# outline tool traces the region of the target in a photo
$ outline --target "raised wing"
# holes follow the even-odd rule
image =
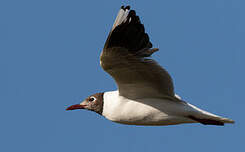
[[[159,49],[151,49],[152,45],[147,34],[146,35],[144,27],[141,23],[139,18],[136,14],[134,10],[130,10],[130,6],[124,7],[122,6],[120,10],[110,33],[105,44],[102,54],[100,59],[102,68],[112,76],[115,80],[117,84],[119,91],[120,95],[131,99],[146,98],[160,98],[167,97],[174,98],[174,89],[171,77],[166,70],[165,70],[153,60],[148,58],[153,53]]]

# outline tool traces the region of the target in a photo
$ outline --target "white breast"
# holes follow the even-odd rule
[[[121,96],[119,96],[118,91],[113,91],[111,92],[105,92],[104,95],[104,102],[103,111],[102,115],[106,117],[108,119],[112,121],[125,124],[142,125],[163,125],[176,124],[186,122],[193,122],[188,119],[183,117],[178,117],[182,115],[183,115],[186,110],[184,104],[176,103],[172,101],[164,101],[161,99],[153,99],[131,100]]]

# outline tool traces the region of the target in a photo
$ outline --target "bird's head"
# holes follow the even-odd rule
[[[68,107],[66,110],[72,110],[81,109],[85,109],[93,111],[97,113],[102,114],[103,108],[103,94],[105,93],[97,93],[95,94],[94,94],[90,96],[83,101],[79,104],[76,104]]]

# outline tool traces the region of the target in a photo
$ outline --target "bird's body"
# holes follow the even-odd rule
[[[161,99],[147,98],[134,100],[128,99],[124,97],[119,95],[118,91],[112,91],[110,92],[105,92],[104,97],[104,104],[103,111],[102,115],[106,117],[108,119],[114,122],[122,123],[122,124],[145,125],[164,125],[177,124],[187,122],[193,122],[193,121],[180,116],[185,113],[184,107],[184,103],[177,102],[173,102],[166,99]],[[116,102],[111,102],[111,101],[115,101]]]
[[[206,120],[207,119],[211,119],[219,121],[228,122],[232,122],[231,120],[224,118],[218,116],[207,112],[196,107],[186,102],[182,101],[173,101],[170,99],[150,98],[138,99],[134,100],[128,99],[122,96],[120,96],[118,91],[104,92],[104,102],[103,111],[102,115],[108,119],[114,122],[131,125],[172,125],[184,123],[195,123],[198,121],[192,120],[194,116],[200,119]]]
[[[172,79],[168,72],[164,69],[155,61],[149,57],[159,49],[153,48],[148,35],[145,31],[144,27],[139,18],[134,10],[130,10],[129,6],[121,8],[110,32],[100,57],[100,64],[103,69],[115,79],[119,90],[114,91],[99,93],[90,96],[79,104],[71,106],[66,110],[85,109],[93,111],[101,115],[114,122],[131,125],[170,125],[186,123],[199,123],[211,125],[224,125],[224,123],[234,123],[233,120],[215,115],[200,109],[180,99],[180,97],[175,94]]]

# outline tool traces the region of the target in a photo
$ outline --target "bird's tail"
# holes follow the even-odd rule
[[[195,109],[196,112],[192,114],[194,115],[189,115],[188,118],[205,125],[217,125],[222,126],[226,123],[234,123],[234,120],[227,118],[222,117],[208,112],[200,109],[190,104],[188,105],[190,106],[194,109]]]

